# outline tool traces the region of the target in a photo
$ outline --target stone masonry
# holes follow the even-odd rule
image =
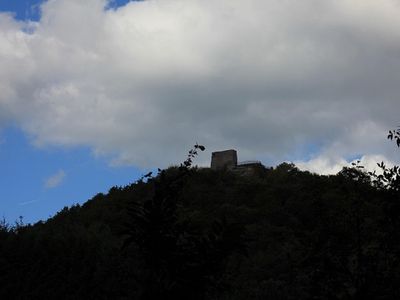
[[[217,170],[228,169],[232,169],[236,167],[237,165],[237,154],[236,150],[231,149],[229,150],[214,152],[212,153],[211,162],[211,169]]]
[[[231,149],[229,150],[220,151],[216,152],[212,152],[211,163],[211,169],[216,170],[228,170],[240,175],[244,176],[248,176],[255,175],[258,171],[264,167],[260,161],[247,161],[238,163],[237,154],[236,150]]]

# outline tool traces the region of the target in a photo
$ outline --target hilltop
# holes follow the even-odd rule
[[[5,299],[255,299],[396,299],[400,298],[399,238],[400,208],[396,191],[377,187],[370,175],[357,168],[346,168],[336,176],[322,176],[298,170],[294,165],[285,163],[273,168],[260,167],[253,175],[243,176],[227,170],[197,169],[190,166],[172,167],[124,187],[112,187],[107,194],[99,194],[82,205],[66,207],[49,220],[31,225],[2,226],[0,233],[0,298]]]

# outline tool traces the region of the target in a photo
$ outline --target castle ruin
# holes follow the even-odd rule
[[[229,170],[242,175],[250,175],[255,174],[256,170],[263,167],[260,161],[252,161],[238,162],[237,155],[237,151],[232,149],[222,151],[212,152],[211,163],[211,169],[216,170]]]
[[[212,152],[211,163],[211,169],[215,170],[228,169],[232,169],[236,167],[237,165],[237,154],[236,150],[231,149],[229,150],[220,151],[216,152]]]

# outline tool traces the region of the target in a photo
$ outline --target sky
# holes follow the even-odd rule
[[[377,162],[399,163],[399,150],[386,139],[387,132],[399,125],[400,23],[400,0],[291,0],[281,1],[273,0],[155,0],[133,1],[79,0],[0,0],[0,213],[8,220],[15,220],[21,214],[28,223],[47,218],[63,207],[85,201],[99,192],[106,192],[113,185],[122,186],[134,181],[147,170],[177,164],[184,160],[187,150],[197,142],[206,146],[207,150],[196,161],[201,165],[208,165],[212,150],[238,149],[239,160],[260,160],[267,166],[290,160],[302,169],[323,174],[334,174],[355,159],[360,159],[365,166],[373,168]]]

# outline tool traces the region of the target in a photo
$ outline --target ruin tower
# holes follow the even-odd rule
[[[212,153],[211,162],[211,169],[215,170],[228,169],[232,169],[236,167],[237,165],[237,154],[236,150],[231,149],[229,150],[214,152]]]

